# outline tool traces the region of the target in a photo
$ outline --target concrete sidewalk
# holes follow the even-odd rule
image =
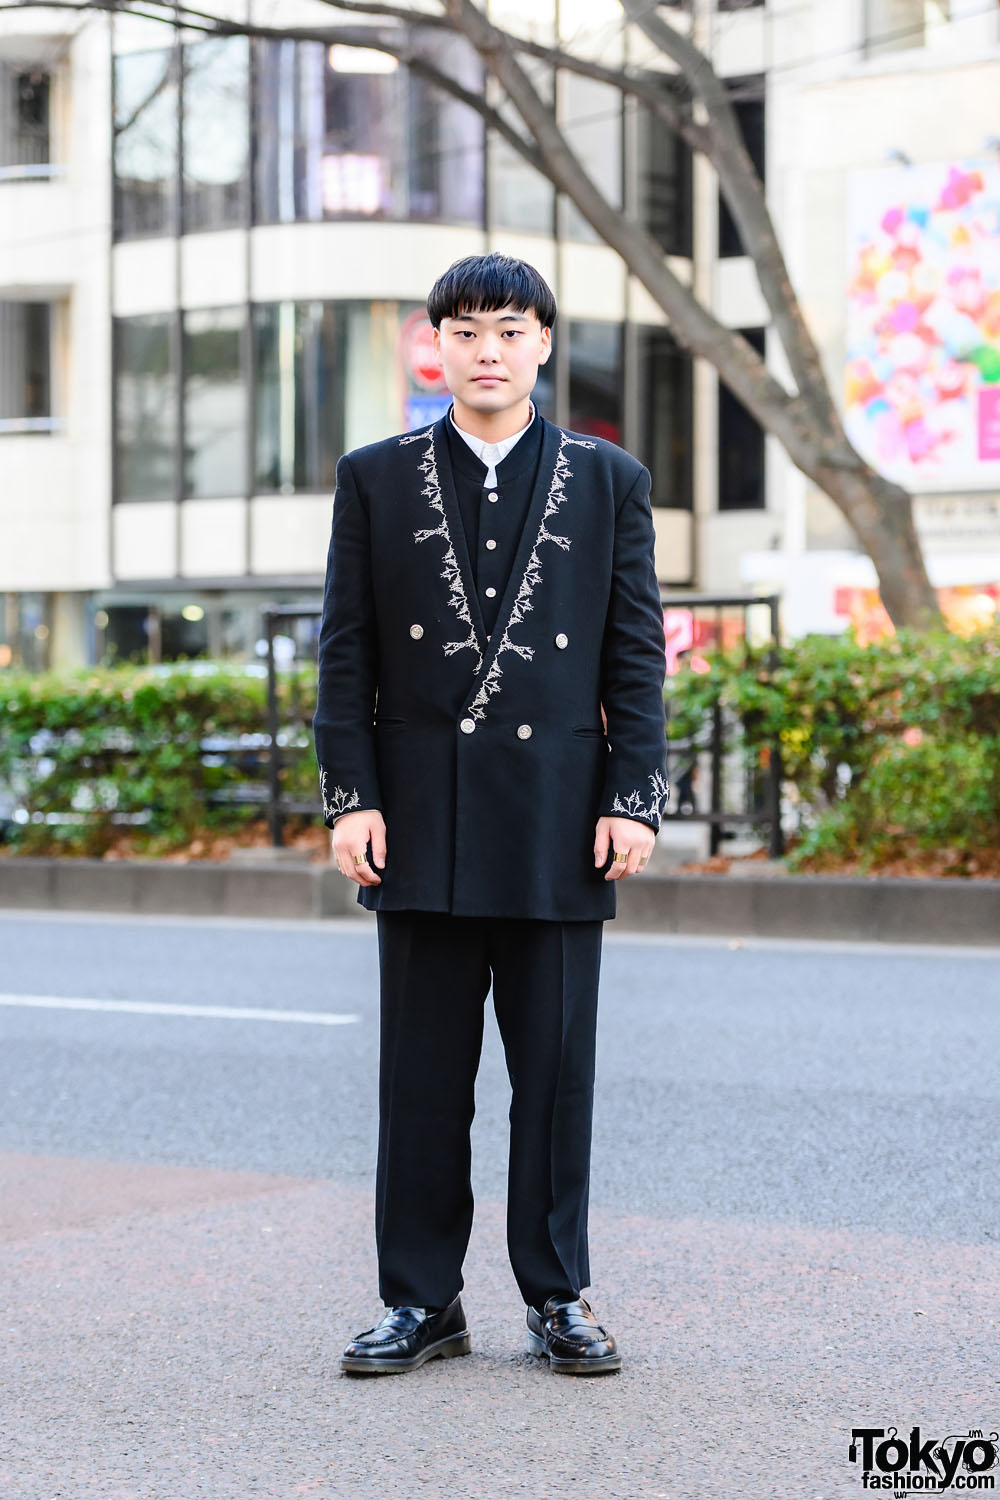
[[[0,1247],[5,1323],[0,1372],[5,1394],[0,1484],[8,1500],[280,1500],[397,1496],[404,1500],[714,1500],[723,1495],[835,1499],[863,1495],[859,1471],[847,1458],[852,1426],[920,1423],[928,1435],[995,1421],[995,1323],[1000,1254],[997,1248],[867,1230],[591,1212],[595,1310],[613,1329],[625,1355],[622,1373],[580,1381],[558,1376],[525,1348],[523,1307],[506,1260],[503,1204],[479,1200],[463,1295],[474,1352],[403,1376],[353,1381],[337,1371],[342,1345],[378,1318],[369,1186],[177,1167],[0,1154],[0,1195],[7,1209]]]
[[[974,945],[1000,945],[1000,880],[764,875],[699,875],[649,872],[620,886],[617,929],[702,936],[742,936]],[[105,861],[73,858],[0,857],[0,908],[320,919],[360,915],[355,889],[331,865],[272,861],[263,850],[259,862],[172,864],[154,860]]]

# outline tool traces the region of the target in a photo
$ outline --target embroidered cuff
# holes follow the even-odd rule
[[[657,770],[647,777],[650,787],[648,792],[638,788],[626,793],[615,791],[611,805],[611,814],[646,822],[658,830],[662,810],[669,798],[669,784],[661,771]]]

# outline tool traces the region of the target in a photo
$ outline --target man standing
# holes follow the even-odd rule
[[[543,418],[530,399],[540,366],[549,359],[556,303],[542,276],[522,261],[495,253],[457,261],[434,285],[427,306],[453,407],[432,426],[358,449],[339,460],[319,651],[318,704],[313,722],[324,812],[339,870],[359,885],[358,902],[377,913],[380,971],[380,1120],[376,1191],[376,1241],[384,1319],[348,1344],[340,1368],[357,1374],[400,1372],[471,1347],[459,1294],[473,1215],[469,1140],[487,994],[491,988],[512,1088],[507,1230],[510,1261],[525,1304],[529,1345],[562,1374],[618,1370],[622,1355],[581,1294],[590,1282],[587,1223],[597,998],[603,921],[615,915],[615,881],[640,872],[649,857],[665,799],[664,645],[646,468],[616,445],[561,429]]]

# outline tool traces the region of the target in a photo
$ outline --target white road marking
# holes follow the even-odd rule
[[[355,1014],[187,1004],[51,996],[0,994],[0,1006],[106,1012],[248,1021],[260,1021],[333,1026],[355,1023],[361,1019]]]

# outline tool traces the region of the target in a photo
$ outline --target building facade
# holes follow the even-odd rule
[[[0,20],[0,666],[39,668],[108,660],[254,656],[262,603],[317,603],[323,582],[335,465],[341,451],[433,419],[447,402],[429,354],[424,298],[437,274],[459,256],[495,248],[530,259],[552,283],[560,308],[552,358],[536,393],[543,412],[567,426],[608,437],[639,455],[652,471],[659,575],[665,587],[726,592],[780,588],[791,628],[842,628],[833,603],[872,582],[834,510],[719,383],[713,370],[677,347],[658,308],[578,213],[467,105],[438,93],[419,71],[378,48],[395,34],[375,24],[351,48],[329,38],[331,9],[308,0],[235,0],[212,11],[266,27],[294,27],[297,37],[211,38],[123,15],[77,17],[24,7]],[[852,0],[842,5],[694,0],[672,7],[727,77],[748,147],[762,173],[793,276],[838,397],[849,390],[848,182],[897,154],[914,163],[973,157],[984,145],[1000,69],[998,13],[973,0]],[[676,271],[727,325],[740,328],[783,375],[755,278],[707,164],[692,160],[646,110],[602,83],[532,65],[572,143],[613,203],[648,227]],[[604,61],[651,62],[650,45],[624,27],[617,0],[559,0],[558,8],[492,0],[495,19],[544,43],[558,37]],[[409,41],[477,93],[487,87],[472,52],[429,31]],[[927,95],[956,104],[947,126],[928,120]]]

